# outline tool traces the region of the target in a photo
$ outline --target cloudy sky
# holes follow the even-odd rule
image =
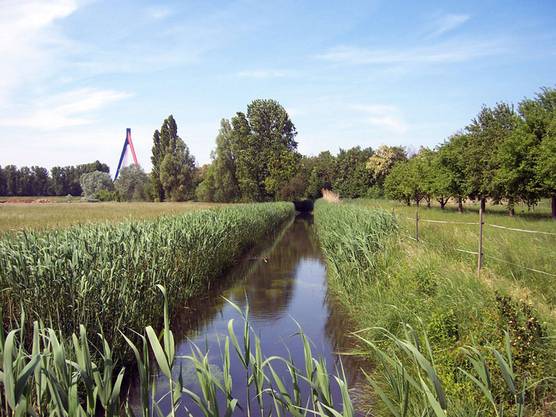
[[[149,170],[152,133],[170,113],[178,122],[179,132],[200,164],[209,161],[220,119],[245,110],[247,103],[256,98],[274,98],[286,107],[297,128],[300,152],[308,154],[360,145],[399,144],[414,148],[435,145],[466,124],[482,107],[501,100],[513,102],[532,95],[542,86],[556,86],[556,2],[552,1],[348,1],[180,1],[0,0],[0,165],[68,165],[100,159],[115,170],[127,126],[131,129],[140,164]]]

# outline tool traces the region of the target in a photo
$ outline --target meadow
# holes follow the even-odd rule
[[[134,219],[134,220],[153,218],[163,215],[172,215],[202,209],[222,206],[221,204],[211,203],[198,203],[192,202],[178,203],[168,202],[160,203],[138,202],[127,203],[109,202],[101,202],[95,203],[81,202],[79,198],[55,197],[34,197],[24,198],[18,197],[16,198],[0,198],[6,202],[0,204],[0,234],[25,229],[48,229],[64,227],[72,225],[106,221],[115,222]],[[52,201],[48,203],[33,203],[36,199]]]
[[[478,226],[462,224],[421,223],[419,243],[415,241],[415,208],[381,200],[356,200],[339,204],[319,202],[314,213],[317,230],[329,268],[329,287],[342,302],[359,327],[357,337],[364,338],[358,353],[369,357],[376,365],[374,393],[384,399],[384,413],[393,413],[391,406],[410,415],[422,415],[432,405],[427,391],[418,381],[424,369],[415,358],[430,358],[430,373],[438,376],[438,382],[429,386],[442,388],[445,406],[459,415],[474,415],[489,409],[492,402],[497,404],[495,415],[517,412],[518,405],[527,403],[526,415],[548,413],[554,393],[554,380],[542,380],[555,375],[554,347],[554,292],[551,277],[487,258],[479,278],[476,271],[477,258],[456,248],[476,251]],[[532,268],[553,271],[555,255],[554,235],[516,236],[513,231],[486,228],[485,253]],[[555,223],[539,215],[508,218],[495,208],[487,214],[486,221],[510,227],[553,232]],[[488,371],[488,384],[481,387],[464,373],[476,369],[487,369],[499,362],[491,349],[508,354],[514,387],[513,395],[506,387],[508,372]],[[473,206],[464,215],[451,210],[420,207],[420,218],[474,223],[478,220]],[[522,401],[517,401],[515,391],[530,389]],[[469,361],[469,349],[474,352],[477,362]],[[492,392],[492,399],[484,396],[485,389]]]

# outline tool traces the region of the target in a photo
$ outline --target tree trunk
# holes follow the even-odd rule
[[[431,208],[431,199],[429,195],[427,198],[426,196],[427,208]]]
[[[552,218],[555,219],[556,219],[556,194],[553,194],[552,197],[551,205],[552,209]]]
[[[463,213],[463,200],[461,196],[459,197],[458,198],[458,212]]]
[[[487,211],[486,210],[486,199],[485,197],[481,197],[480,202],[480,206],[483,212]]]
[[[406,203],[407,206],[411,206],[411,202],[410,198],[407,198]]]
[[[513,198],[509,198],[508,203],[508,214],[511,218],[512,217],[515,215],[515,207],[514,200]]]

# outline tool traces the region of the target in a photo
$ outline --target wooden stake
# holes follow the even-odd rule
[[[479,211],[479,243],[478,254],[477,271],[477,275],[480,275],[480,271],[482,267],[483,261],[483,233],[484,217],[483,206],[481,203]]]
[[[417,202],[416,217],[416,241],[419,241],[419,206]]]

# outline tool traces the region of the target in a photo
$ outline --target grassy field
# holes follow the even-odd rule
[[[396,362],[403,355],[416,359],[409,346],[417,346],[428,357],[446,393],[452,415],[475,415],[482,410],[488,410],[490,405],[482,390],[460,370],[473,371],[463,348],[472,344],[487,356],[494,402],[507,411],[515,410],[516,398],[507,392],[503,371],[495,365],[499,363],[487,346],[505,352],[505,331],[509,333],[512,358],[512,369],[520,387],[556,373],[554,337],[556,320],[554,314],[556,296],[553,278],[488,258],[480,277],[476,273],[476,258],[472,255],[454,250],[458,248],[476,252],[478,225],[421,223],[421,243],[408,237],[414,235],[414,221],[405,218],[415,216],[415,208],[380,200],[358,200],[338,204],[320,202],[316,205],[315,220],[317,231],[328,265],[330,287],[362,330],[358,335],[375,342],[389,353],[386,360],[367,344],[361,344],[361,354],[367,355],[376,363],[379,383],[392,403],[400,405],[400,411],[408,400],[411,410],[408,415],[423,415],[422,404],[428,404],[429,396],[418,383],[405,390],[408,375],[414,383],[425,369],[409,360],[397,367]],[[555,236],[532,235],[486,227],[485,253],[513,263],[553,272],[556,257]],[[541,215],[527,215],[510,218],[497,209],[491,209],[486,218],[486,223],[545,231],[554,231],[556,223]],[[555,383],[546,381],[527,394],[527,415],[554,412]],[[472,206],[465,214],[433,208],[420,210],[421,218],[467,222],[478,221]]]
[[[500,288],[511,293],[517,298],[534,303],[556,321],[556,257],[556,221],[550,220],[550,208],[546,200],[532,212],[523,207],[517,207],[515,217],[508,216],[503,206],[488,206],[484,219],[484,269],[482,275],[483,280],[496,288]],[[466,272],[473,272],[477,264],[477,256],[460,250],[478,252],[479,225],[431,223],[420,221],[419,226],[421,246],[407,238],[408,247],[428,253],[437,253],[454,262],[458,262]],[[373,208],[381,208],[394,213],[402,228],[403,235],[415,237],[415,224],[416,206],[408,207],[399,203],[385,200],[358,200],[353,203]],[[478,223],[478,204],[467,204],[463,214],[456,211],[453,207],[443,210],[434,206],[429,209],[422,206],[419,210],[420,220],[429,220],[470,223]],[[528,233],[497,228],[490,225],[552,233],[552,235]],[[546,272],[535,272],[530,269]]]
[[[214,203],[197,203],[193,202],[175,203],[158,203],[138,202],[128,203],[110,202],[88,203],[75,199],[66,202],[66,197],[53,198],[52,203],[25,203],[18,197],[18,203],[7,202],[0,205],[0,234],[12,231],[26,229],[41,229],[65,227],[69,225],[103,221],[121,221],[127,219],[143,219],[152,218],[162,215],[172,215],[199,209],[221,206]],[[38,199],[33,196],[33,200]]]

